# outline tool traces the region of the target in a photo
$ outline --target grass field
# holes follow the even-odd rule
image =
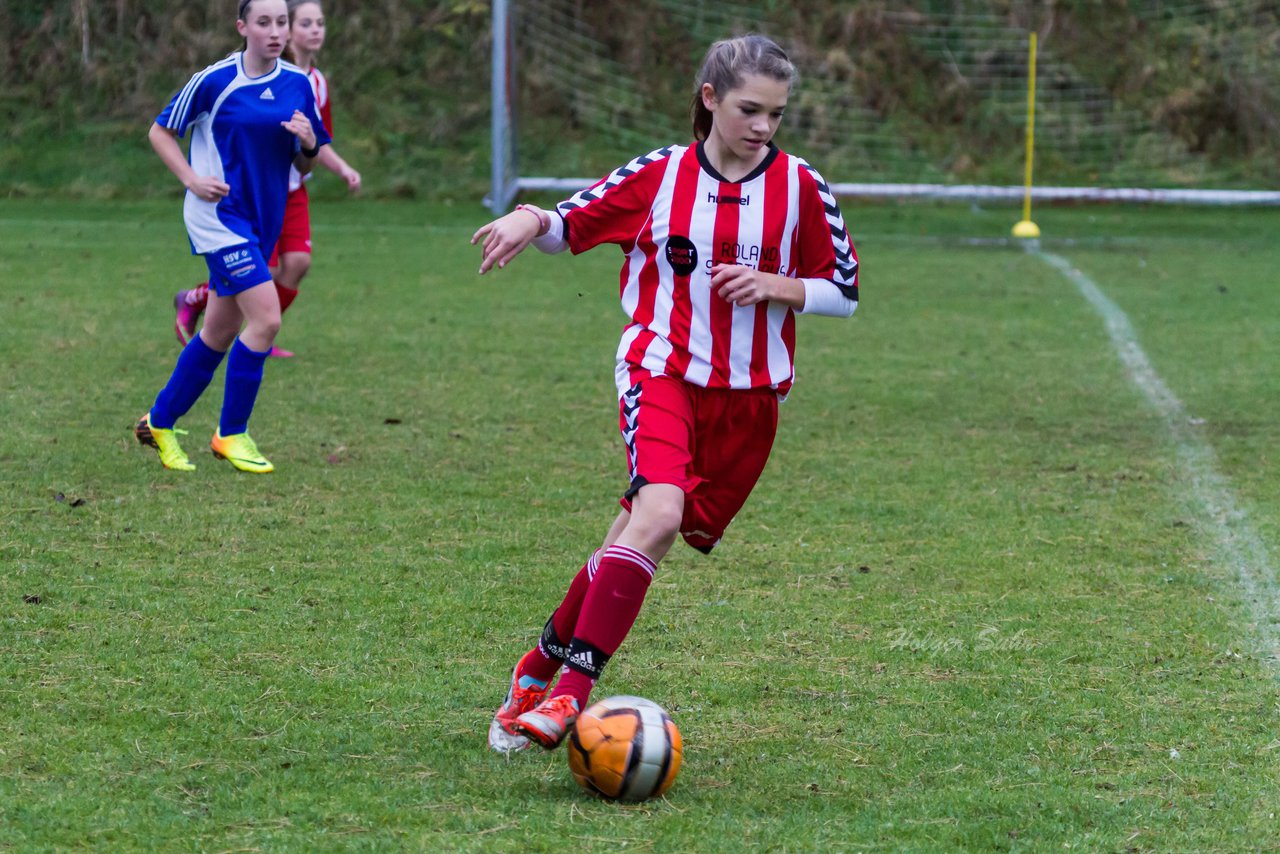
[[[661,567],[643,614],[597,692],[642,694],[666,706],[686,737],[685,769],[666,800],[628,807],[595,801],[575,788],[560,754],[492,755],[483,737],[514,658],[531,643],[568,579],[604,533],[625,476],[610,379],[618,330],[615,253],[526,258],[481,280],[469,238],[484,213],[403,203],[330,202],[315,206],[316,265],[279,338],[298,358],[270,364],[252,432],[279,470],[269,478],[239,475],[201,450],[216,421],[221,377],[184,422],[198,472],[167,473],[130,433],[174,364],[170,295],[203,275],[187,251],[177,203],[0,201],[0,850],[364,851],[1231,851],[1280,849],[1276,660],[1258,603],[1250,603],[1183,452],[1199,442],[1244,515],[1227,523],[1280,550],[1280,396],[1275,368],[1280,359],[1280,212],[1086,207],[1037,210],[1045,251],[1071,261],[1125,312],[1153,368],[1184,405],[1188,422],[1175,431],[1128,377],[1097,311],[1044,258],[1000,242],[1018,215],[1011,209],[883,205],[845,209],[862,258],[863,304],[852,321],[801,318],[797,388],[783,409],[778,446],[759,488],[713,557],[678,547]]]

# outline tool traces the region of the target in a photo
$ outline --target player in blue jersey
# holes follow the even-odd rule
[[[150,142],[163,162],[187,188],[183,214],[193,254],[203,255],[210,273],[211,298],[203,328],[181,352],[171,378],[134,429],[139,441],[156,449],[165,468],[187,471],[195,469],[178,442],[175,425],[203,393],[225,355],[228,362],[220,421],[211,441],[212,452],[243,472],[268,473],[274,469],[248,434],[247,426],[262,380],[264,365],[280,325],[280,306],[267,262],[281,232],[291,164],[305,174],[329,137],[318,114],[311,84],[305,74],[279,58],[288,40],[289,22],[286,0],[239,0],[236,27],[245,40],[245,49],[195,74],[157,118],[149,133]],[[191,131],[189,160],[176,140]]]
[[[311,266],[312,250],[309,198],[305,182],[313,176],[300,176],[295,170],[291,175],[290,192],[286,206],[283,227],[276,248],[276,257],[270,259],[283,317],[299,294],[299,285]],[[324,45],[326,36],[326,19],[319,0],[287,0],[290,17],[290,39],[282,56],[308,74],[315,94],[318,111],[330,136],[334,134],[328,78],[314,64],[315,57]],[[180,346],[185,346],[196,332],[200,317],[207,307],[209,289],[207,280],[193,288],[180,290],[174,296],[174,329]],[[362,176],[340,156],[332,143],[321,149],[317,162],[343,179],[352,193],[360,192]],[[295,355],[276,344],[272,346],[271,357],[288,358]]]

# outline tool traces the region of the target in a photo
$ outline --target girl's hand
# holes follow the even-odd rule
[[[711,286],[722,299],[741,307],[752,305],[772,299],[771,276],[752,268],[740,265],[732,265],[719,263],[711,267]]]
[[[340,171],[340,176],[347,184],[349,191],[354,194],[360,192],[362,181],[360,173],[352,168],[348,166]]]
[[[470,244],[474,245],[483,237],[482,262],[478,273],[483,274],[493,267],[503,268],[531,242],[540,233],[542,226],[541,218],[529,209],[514,211],[481,227],[472,237]]]
[[[301,111],[295,110],[290,119],[280,123],[283,127],[298,138],[303,149],[313,149],[316,145],[316,136],[313,128],[308,118]]]
[[[199,176],[190,180],[186,185],[187,189],[203,201],[215,203],[227,195],[230,188],[228,184],[216,178],[208,176]]]

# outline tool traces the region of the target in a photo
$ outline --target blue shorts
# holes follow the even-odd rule
[[[228,247],[203,255],[210,273],[209,283],[217,295],[223,297],[235,295],[258,285],[272,282],[271,272],[259,246],[255,243],[247,243]]]

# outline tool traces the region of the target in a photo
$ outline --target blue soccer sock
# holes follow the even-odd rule
[[[231,347],[227,366],[225,391],[218,432],[224,437],[246,432],[248,421],[251,416],[264,373],[264,364],[271,350],[261,352],[250,350],[238,337]]]
[[[181,352],[174,370],[168,382],[158,395],[150,411],[150,422],[152,426],[161,429],[171,429],[179,418],[186,414],[207,387],[225,354],[208,347],[199,335],[195,335]]]

